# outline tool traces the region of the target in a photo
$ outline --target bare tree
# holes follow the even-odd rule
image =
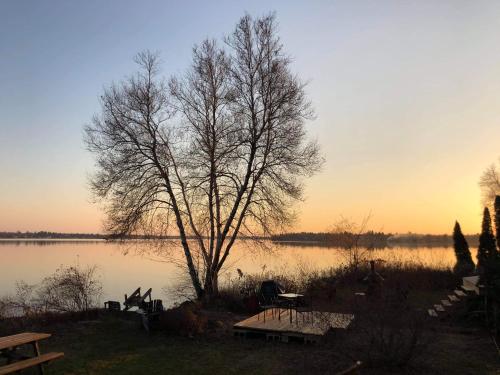
[[[92,266],[83,267],[77,266],[62,267],[57,269],[55,273],[43,279],[42,283],[30,285],[22,281],[16,282],[16,291],[14,295],[5,297],[0,300],[0,314],[2,309],[8,314],[12,314],[35,315],[48,312],[65,312],[86,311],[98,307],[102,291],[102,286],[96,265]]]
[[[481,189],[482,195],[482,202],[483,206],[492,208],[494,200],[496,195],[500,195],[500,158],[498,167],[494,164],[490,165],[483,173],[480,178],[479,184]]]
[[[54,274],[44,279],[37,290],[37,304],[45,311],[56,311],[60,312],[81,311],[86,311],[99,306],[99,302],[102,294],[102,286],[97,267],[93,266],[82,267],[78,266],[72,266],[58,268]]]
[[[319,169],[322,162],[317,144],[306,140],[304,122],[313,115],[302,82],[290,72],[290,62],[277,35],[274,15],[254,19],[247,15],[238,22],[234,31],[226,37],[222,46],[213,40],[207,40],[193,49],[192,65],[184,76],[171,79],[168,84],[159,78],[159,62],[157,56],[149,52],[139,54],[136,59],[141,69],[136,75],[106,90],[101,98],[102,111],[85,130],[88,148],[97,156],[97,170],[92,181],[93,192],[107,203],[107,231],[117,235],[146,231],[157,234],[176,232],[179,236],[190,278],[198,298],[214,296],[218,291],[218,276],[238,236],[266,235],[290,223],[293,218],[291,202],[302,198],[301,177],[311,175]]]
[[[357,270],[362,263],[371,260],[372,251],[374,246],[369,240],[370,235],[374,232],[368,232],[368,224],[371,218],[371,213],[363,218],[361,222],[357,223],[351,219],[341,216],[339,220],[335,223],[330,231],[338,236],[339,245],[345,250],[344,256],[348,267]]]

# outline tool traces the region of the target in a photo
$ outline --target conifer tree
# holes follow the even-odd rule
[[[499,254],[497,250],[495,241],[495,237],[493,233],[491,222],[491,218],[489,210],[486,206],[483,214],[482,231],[479,238],[479,244],[477,256],[478,262],[478,268],[479,272],[487,281],[490,275],[488,275],[490,267],[499,259]]]
[[[461,230],[460,224],[456,222],[454,227],[453,234],[453,239],[456,258],[457,261],[453,271],[460,276],[465,276],[469,275],[473,272],[475,267],[469,248],[467,241]]]

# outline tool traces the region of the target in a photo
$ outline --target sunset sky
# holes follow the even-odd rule
[[[257,16],[276,11],[283,43],[294,61],[292,69],[309,84],[307,90],[318,117],[307,125],[311,137],[319,141],[326,161],[322,172],[306,182],[306,201],[297,205],[298,220],[294,230],[321,231],[329,228],[342,215],[357,220],[371,212],[370,228],[392,232],[450,233],[455,220],[459,220],[465,233],[476,233],[480,230],[481,210],[478,180],[483,170],[500,157],[500,2],[496,1],[252,1],[140,1],[1,1],[0,9],[0,231],[45,230],[67,232],[101,232],[102,214],[98,206],[92,203],[86,180],[93,169],[93,157],[84,149],[82,128],[99,108],[98,101],[102,88],[134,71],[133,55],[144,49],[159,51],[163,60],[164,76],[181,73],[189,66],[192,46],[207,37],[219,38],[230,31],[245,11]]]

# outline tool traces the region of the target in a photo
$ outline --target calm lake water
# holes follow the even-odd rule
[[[172,287],[179,284],[185,277],[180,266],[167,261],[169,259],[182,263],[178,248],[161,249],[156,251],[143,244],[130,242],[124,244],[102,241],[0,241],[0,296],[14,293],[16,281],[22,280],[30,284],[38,283],[46,276],[50,276],[60,265],[96,265],[103,285],[103,300],[115,300],[122,301],[125,293],[129,294],[139,286],[145,290],[151,287],[153,291],[153,298],[163,299],[167,307],[176,301],[171,292]],[[222,281],[237,278],[237,267],[246,273],[256,273],[264,270],[292,274],[299,270],[321,270],[339,266],[346,261],[345,250],[311,245],[298,246],[287,244],[279,244],[269,245],[270,249],[264,250],[247,241],[240,241],[235,246],[229,258],[222,276]],[[455,260],[453,249],[441,247],[429,248],[422,247],[416,248],[395,247],[381,250],[373,250],[372,258],[393,262],[398,261],[423,264],[438,268],[453,267]],[[475,260],[476,252],[475,248],[472,253]]]

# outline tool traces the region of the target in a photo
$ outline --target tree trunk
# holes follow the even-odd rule
[[[219,293],[218,286],[218,272],[216,271],[207,270],[206,275],[204,287],[204,293],[203,298],[208,304],[215,297],[217,297]]]
[[[218,272],[214,272],[212,276],[212,292],[213,296],[218,296],[219,292],[218,285]]]

